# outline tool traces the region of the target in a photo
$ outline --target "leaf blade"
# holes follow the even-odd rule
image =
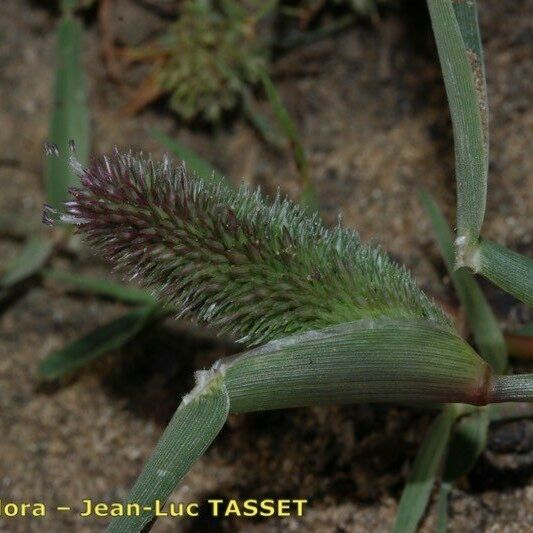
[[[447,483],[441,482],[439,490],[439,493],[437,505],[437,522],[436,533],[446,533],[447,529],[448,509],[448,503],[449,495],[451,491],[451,484]]]
[[[142,510],[145,506],[153,509],[157,500],[163,505],[172,491],[196,460],[201,457],[223,427],[229,413],[229,398],[223,382],[218,381],[209,387],[207,391],[197,395],[188,402],[184,400],[176,411],[128,496],[127,501],[140,504]],[[143,530],[152,519],[154,512],[144,511],[140,516],[123,516],[114,518],[107,529],[108,533],[126,533]]]
[[[81,59],[83,28],[81,22],[72,16],[71,10],[66,6],[57,31],[57,60],[53,107],[50,125],[50,136],[49,141],[57,145],[61,157],[47,157],[45,165],[45,177],[47,202],[53,207],[58,208],[68,199],[68,187],[77,185],[79,181],[69,167],[68,156],[70,150],[69,141],[74,140],[76,148],[76,156],[81,163],[86,163],[89,155],[90,122],[87,101],[87,93],[86,82]]]
[[[44,238],[36,235],[30,238],[25,244],[21,251],[7,267],[0,280],[0,286],[4,288],[8,288],[38,273],[50,256],[54,248],[54,244],[51,239]]]
[[[476,268],[480,274],[502,289],[533,308],[533,260],[487,239],[481,238],[479,244],[479,264]]]
[[[130,312],[104,325],[77,339],[63,348],[52,353],[39,363],[38,373],[41,378],[47,380],[54,380],[74,371],[112,350],[120,348],[133,338],[152,320],[157,317],[157,306],[146,306]]]
[[[301,203],[307,207],[312,211],[318,211],[318,205],[319,205],[317,193],[311,177],[308,159],[299,135],[298,130],[287,110],[276,87],[268,74],[264,69],[260,69],[258,73],[277,120],[289,143],[293,156],[296,167],[300,176],[302,188],[301,197]]]
[[[197,154],[190,150],[174,139],[170,137],[160,130],[153,128],[148,131],[152,137],[163,145],[175,156],[179,159],[184,161],[188,167],[196,173],[201,178],[208,181],[224,181],[224,175],[212,165]]]
[[[488,155],[486,130],[488,124],[484,125],[480,105],[481,99],[478,95],[473,69],[457,18],[451,0],[427,0],[445,84],[453,125],[455,144],[457,193],[457,215],[458,257],[459,263],[463,254],[468,255],[469,250],[479,236],[485,212],[488,168]],[[479,78],[484,79],[481,72]]]
[[[393,531],[395,533],[414,533],[426,509],[435,480],[448,443],[452,426],[455,416],[452,411],[445,410],[435,418],[419,450],[406,485],[402,494]]]
[[[469,472],[486,446],[489,422],[488,410],[485,408],[477,408],[474,412],[463,417],[459,420],[453,430],[448,449],[446,464],[443,475],[443,481],[450,484]]]
[[[112,298],[125,302],[135,304],[153,304],[157,302],[149,293],[140,289],[133,288],[110,280],[81,275],[76,273],[53,269],[43,269],[41,273],[44,277],[62,282],[71,285],[76,289],[80,291]]]

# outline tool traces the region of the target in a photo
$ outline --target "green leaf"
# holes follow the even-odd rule
[[[496,285],[533,308],[533,260],[509,249],[492,242],[489,239],[480,238],[477,260],[471,266],[482,275]]]
[[[139,504],[142,511],[146,506],[152,511],[143,511],[140,516],[122,516],[113,519],[107,530],[110,533],[124,533],[139,532],[149,524],[154,515],[154,507],[159,504],[162,509],[169,495],[197,459],[201,457],[223,427],[229,413],[229,398],[223,380],[215,378],[201,390],[188,395],[179,406],[127,498],[127,502]]]
[[[452,2],[452,4],[461,34],[466,48],[476,54],[480,61],[480,65],[483,71],[483,76],[485,71],[482,44],[478,18],[477,0],[461,0]],[[486,92],[485,97],[486,100]]]
[[[17,214],[12,214],[0,213],[0,237],[8,236],[17,239],[24,239],[42,229],[42,221],[39,219],[21,219]]]
[[[282,148],[286,144],[280,138],[280,133],[266,117],[260,113],[253,99],[251,92],[247,90],[243,94],[243,110],[246,116],[252,125],[263,139],[276,148]]]
[[[82,164],[87,162],[89,151],[89,112],[87,104],[87,91],[81,58],[83,29],[82,24],[71,15],[71,7],[65,3],[65,14],[60,21],[57,33],[57,61],[53,108],[50,129],[50,136],[49,141],[56,144],[59,150],[60,157],[47,157],[45,167],[45,175],[47,202],[55,208],[59,208],[68,198],[68,187],[79,184],[78,179],[69,167],[68,157],[70,152],[69,141],[74,140],[76,149],[76,157]]]
[[[453,482],[469,472],[486,446],[489,421],[488,412],[486,408],[478,408],[476,411],[461,418],[454,427],[450,441],[443,478],[444,482]]]
[[[257,2],[258,7],[258,11],[252,15],[251,20],[253,23],[257,23],[265,17],[271,14],[278,8],[279,0],[262,0],[261,2]]]
[[[477,0],[461,0],[452,2],[453,7],[465,46],[475,86],[476,95],[480,112],[481,119],[483,130],[487,172],[488,172],[489,129],[488,103],[484,57],[480,31],[478,17],[477,4]]]
[[[121,301],[134,304],[153,304],[157,301],[147,292],[142,290],[129,287],[109,280],[85,276],[70,272],[52,269],[44,269],[40,272],[44,277],[62,282],[73,286],[76,290],[108,297]]]
[[[353,14],[336,17],[332,22],[319,25],[316,29],[305,28],[306,30],[289,35],[285,38],[277,41],[273,43],[274,50],[279,53],[285,53],[297,47],[306,46],[315,43],[339,33],[354,25],[357,20],[357,16]],[[288,8],[282,7],[279,12],[284,12]],[[298,18],[298,13],[294,15]]]
[[[446,533],[447,529],[448,509],[448,501],[450,492],[452,487],[450,483],[441,482],[439,490],[439,493],[437,505],[437,527],[436,529],[437,533]]]
[[[149,132],[151,136],[162,144],[177,158],[184,161],[189,169],[195,172],[201,178],[208,181],[220,181],[224,180],[224,175],[209,163],[192,151],[186,148],[180,143],[163,132],[157,129],[150,129]]]
[[[49,257],[54,247],[52,240],[39,236],[34,236],[28,240],[22,250],[7,267],[0,280],[0,287],[7,288],[12,286],[38,273]]]
[[[452,426],[455,419],[455,413],[451,410],[445,410],[436,417],[427,434],[417,455],[410,475],[401,497],[393,532],[398,533],[408,533],[415,532],[419,523],[425,512],[437,474],[447,446]]]
[[[64,14],[71,14],[76,7],[79,0],[61,0],[61,9]]]
[[[423,190],[420,195],[422,203],[429,217],[449,273],[459,298],[465,310],[470,327],[476,344],[482,357],[488,362],[497,373],[503,373],[507,367],[507,353],[506,344],[497,320],[480,288],[471,272],[463,268],[455,271],[454,264],[454,249],[452,232],[447,222],[439,208],[431,196]]]
[[[283,103],[280,95],[268,74],[263,68],[258,71],[259,76],[279,124],[288,140],[292,151],[294,160],[300,176],[302,184],[302,194],[301,203],[313,211],[318,211],[318,197],[313,183],[311,178],[308,160],[296,126]]]
[[[40,363],[38,371],[41,378],[48,380],[56,379],[81,367],[112,350],[115,350],[123,346],[132,339],[145,327],[151,322],[159,317],[158,306],[146,306],[130,312],[96,329],[63,348],[52,353]]]
[[[485,212],[488,166],[488,124],[483,118],[484,94],[483,96],[484,77],[479,58],[475,61],[474,52],[467,50],[460,26],[451,0],[427,0],[448,98],[454,131],[457,187],[457,248],[459,265],[463,255],[468,256],[471,246],[476,242],[480,232]],[[467,36],[467,25],[463,23],[463,31]]]

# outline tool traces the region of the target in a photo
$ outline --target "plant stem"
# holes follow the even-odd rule
[[[517,374],[519,375],[495,376],[494,379],[492,389],[489,394],[490,403],[495,403],[515,401],[533,401],[533,374]]]

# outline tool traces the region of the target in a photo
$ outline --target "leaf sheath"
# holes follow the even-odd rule
[[[462,339],[454,334],[421,321],[380,320],[362,320],[307,333],[272,342],[238,357],[226,364],[225,378],[231,401],[231,412],[237,412],[338,403],[369,402],[441,402],[486,403],[486,391],[490,374],[490,368]]]

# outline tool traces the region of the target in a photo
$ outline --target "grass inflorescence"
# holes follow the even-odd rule
[[[59,216],[62,221],[75,224],[88,243],[129,276],[138,278],[182,316],[205,321],[251,345],[297,333],[363,318],[389,317],[396,318],[423,318],[450,329],[449,319],[418,287],[406,269],[395,265],[381,249],[362,244],[356,232],[338,226],[331,230],[324,227],[319,217],[278,196],[269,205],[259,191],[242,186],[236,190],[220,182],[208,183],[186,170],[184,165],[173,165],[168,158],[156,163],[140,154],[116,152],[93,161],[87,169],[78,168],[82,186],[71,190],[73,198]]]

